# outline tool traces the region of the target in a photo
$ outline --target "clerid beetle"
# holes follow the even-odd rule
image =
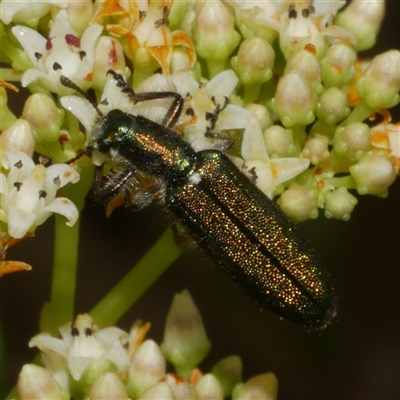
[[[121,89],[134,103],[171,97],[173,101],[161,124],[141,115],[132,115],[119,109],[115,109],[99,117],[86,152],[91,153],[96,150],[109,156],[115,164],[119,166],[119,171],[98,191],[111,198],[126,189],[127,185],[133,187],[140,185],[135,177],[139,174],[154,178],[153,194],[157,193],[168,210],[173,213],[185,230],[212,259],[224,269],[229,276],[250,298],[282,317],[311,329],[323,329],[336,314],[336,299],[327,273],[320,268],[320,260],[314,249],[276,205],[246,177],[241,173],[228,156],[217,150],[204,150],[196,152],[189,143],[173,130],[182,111],[184,99],[176,92],[159,92],[135,93],[118,73],[110,71]],[[62,84],[77,89],[75,85],[63,76]]]

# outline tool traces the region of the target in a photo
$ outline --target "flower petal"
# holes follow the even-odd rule
[[[46,39],[36,31],[27,27],[23,26],[16,26],[11,29],[14,35],[20,43],[24,49],[26,53],[32,62],[36,65],[38,64],[37,53],[44,55],[47,51],[45,45],[46,47]]]
[[[74,203],[68,199],[63,197],[60,197],[55,199],[48,205],[44,208],[44,211],[48,211],[60,214],[64,216],[68,219],[66,225],[72,227],[76,222],[79,216],[78,210]]]
[[[26,212],[15,207],[10,205],[8,215],[8,232],[12,238],[21,238],[27,233],[29,229],[34,223],[36,219],[36,215],[32,213]]]
[[[310,161],[305,158],[277,158],[270,160],[270,165],[273,173],[275,184],[277,185],[293,178],[299,174],[304,171],[309,167]]]

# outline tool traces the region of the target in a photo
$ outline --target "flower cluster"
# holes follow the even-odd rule
[[[32,339],[29,345],[40,349],[44,368],[33,364],[26,364],[21,371],[17,387],[21,399],[41,398],[46,399],[135,399],[161,399],[165,400],[186,399],[222,399],[230,395],[234,399],[276,399],[277,391],[277,379],[272,373],[261,374],[252,378],[246,382],[242,382],[242,364],[239,356],[230,356],[218,362],[209,373],[203,373],[197,367],[207,354],[211,345],[207,337],[200,314],[188,292],[184,291],[175,296],[167,318],[163,344],[159,346],[154,340],[144,339],[151,325],[140,321],[134,323],[129,334],[116,327],[98,328],[87,314],[79,315],[73,324],[67,324],[59,329],[60,338],[56,338],[44,333],[39,334]],[[167,372],[167,361],[174,367],[175,372]]]
[[[240,169],[246,174],[271,198],[279,196],[278,204],[295,223],[316,217],[319,209],[325,209],[325,216],[348,220],[357,200],[348,189],[356,189],[359,194],[386,195],[398,172],[400,132],[398,126],[383,122],[371,127],[365,119],[399,103],[400,75],[400,51],[392,50],[365,62],[357,59],[357,50],[369,48],[374,44],[384,12],[384,2],[365,3],[355,2],[338,14],[345,1],[242,2],[238,1],[189,2],[179,1],[116,2],[109,0],[94,2],[73,2],[42,1],[36,4],[2,1],[1,8],[4,47],[1,51],[13,67],[4,74],[11,80],[20,75],[21,83],[35,92],[26,102],[20,125],[28,124],[33,133],[35,150],[60,163],[73,158],[87,143],[96,116],[93,109],[82,109],[80,100],[70,102],[64,96],[63,109],[49,96],[50,92],[63,96],[71,94],[71,90],[60,83],[60,75],[66,76],[84,91],[91,88],[108,104],[105,109],[117,108],[161,115],[160,107],[149,102],[135,107],[116,90],[107,89],[107,70],[121,71],[128,79],[133,65],[133,86],[140,91],[173,90],[186,97],[185,110],[191,110],[192,120],[180,120],[180,131],[196,150],[215,147],[227,150]],[[232,148],[204,135],[209,124],[207,116],[224,103],[226,97],[230,102],[219,116],[214,130],[232,138],[237,145]],[[373,133],[384,130],[390,138],[384,151],[373,143]],[[86,136],[79,130],[78,122],[64,112],[70,110],[87,129]],[[354,30],[351,21],[355,14],[364,30]],[[11,114],[8,122],[18,122]]]

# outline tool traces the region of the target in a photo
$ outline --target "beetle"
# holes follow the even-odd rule
[[[95,150],[107,155],[120,169],[95,190],[106,200],[132,188],[141,187],[137,175],[151,177],[154,181],[153,189],[137,199],[133,199],[133,203],[141,207],[147,205],[157,194],[160,200],[204,251],[209,255],[250,298],[282,317],[311,329],[323,329],[336,314],[336,298],[327,272],[320,267],[320,259],[315,250],[283,213],[253,182],[243,175],[227,155],[218,150],[206,150],[196,151],[174,129],[183,108],[184,100],[177,92],[154,92],[136,93],[130,88],[121,75],[109,70],[121,89],[134,103],[157,99],[172,98],[172,103],[161,123],[140,115],[133,115],[119,109],[114,109],[99,118],[86,151],[89,155]],[[215,118],[211,118],[211,131],[222,108],[218,106]],[[65,77],[61,80],[64,85],[79,89]]]

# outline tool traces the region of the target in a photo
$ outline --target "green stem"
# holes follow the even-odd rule
[[[224,59],[222,60],[206,60],[208,69],[209,77],[209,79],[211,79],[217,75],[225,70],[226,62],[226,60]]]
[[[138,263],[95,307],[90,313],[96,323],[101,326],[111,325],[120,319],[141,296],[161,275],[182,253],[182,249],[177,246],[174,241],[171,229],[167,229],[159,239]]]
[[[356,189],[357,186],[355,182],[353,177],[351,175],[347,175],[347,176],[331,178],[329,181],[335,188],[344,187],[348,189]]]
[[[355,122],[361,122],[368,118],[372,113],[376,111],[377,110],[370,107],[361,99],[360,101],[347,118],[341,123],[340,122],[340,126],[346,126],[350,123]]]
[[[252,103],[258,99],[260,91],[261,85],[258,83],[252,83],[254,84],[250,84],[244,85],[244,100],[245,104]]]
[[[51,333],[55,334],[59,327],[72,320],[74,316],[74,305],[78,257],[79,238],[80,220],[72,227],[67,226],[64,216],[56,215],[55,222],[55,239],[52,282],[51,289],[51,299],[49,309],[49,317],[48,322]],[[68,185],[62,190],[62,194],[69,198],[77,206],[79,213],[83,208],[86,195],[92,184],[93,176],[93,168],[84,168],[81,172],[81,177],[78,183],[72,185]]]
[[[65,218],[56,214],[55,221],[55,241],[51,292],[50,315],[50,325],[51,333],[56,333],[59,327],[68,322],[73,320],[74,310],[74,304],[76,281],[79,237],[79,221],[72,227],[68,227],[65,223]]]

